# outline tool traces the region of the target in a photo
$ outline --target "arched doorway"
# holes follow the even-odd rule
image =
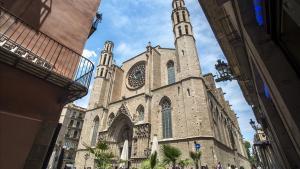
[[[130,160],[131,156],[132,145],[133,131],[133,124],[130,118],[127,114],[121,113],[119,113],[114,119],[112,122],[110,127],[109,128],[108,137],[111,144],[114,152],[117,159],[120,159],[122,151],[123,151],[124,147],[123,148],[125,140],[128,140],[128,160]]]

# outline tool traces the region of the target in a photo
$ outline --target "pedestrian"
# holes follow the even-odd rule
[[[220,162],[218,162],[216,169],[223,169],[223,168]]]
[[[231,167],[229,163],[227,169],[231,169]]]

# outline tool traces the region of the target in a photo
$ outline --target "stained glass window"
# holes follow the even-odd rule
[[[130,88],[135,89],[139,88],[143,86],[144,86],[145,82],[145,63],[140,63],[134,66],[129,70],[128,77],[128,83],[130,87]]]
[[[171,104],[169,100],[165,99],[166,100],[163,100],[161,104],[162,108],[162,120],[163,134],[163,138],[171,138],[172,136],[172,127],[171,110]]]
[[[141,104],[140,107],[139,105],[137,109],[138,115],[138,121],[143,121],[144,119],[144,108]]]
[[[176,83],[175,82],[175,75],[174,62],[173,61],[169,61],[167,65],[168,77],[168,84]]]

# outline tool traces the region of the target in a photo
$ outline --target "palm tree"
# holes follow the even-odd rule
[[[104,141],[99,141],[96,145],[96,147],[95,148],[84,145],[90,153],[94,155],[95,157],[95,161],[97,169],[108,169],[112,168],[112,161],[114,157],[114,155],[110,152],[109,151],[109,145]]]
[[[179,165],[181,169],[183,169],[191,164],[191,163],[190,159],[184,159],[186,160],[181,160],[178,162],[178,166]]]
[[[176,165],[176,163],[180,157],[181,156],[181,152],[178,148],[168,145],[163,145],[162,147],[164,158],[164,163],[169,164],[171,164],[173,169],[175,169]]]
[[[158,161],[157,156],[157,152],[155,151],[154,153],[150,155],[149,159],[148,159],[144,161],[143,162],[141,168],[142,169],[164,169],[164,168],[163,164]]]
[[[201,152],[200,151],[194,152],[190,151],[190,153],[189,153],[191,158],[193,161],[195,165],[195,168],[198,169],[199,169],[199,163],[201,156]]]

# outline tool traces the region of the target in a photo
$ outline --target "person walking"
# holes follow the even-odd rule
[[[218,162],[216,169],[223,169],[223,168],[220,162]]]

